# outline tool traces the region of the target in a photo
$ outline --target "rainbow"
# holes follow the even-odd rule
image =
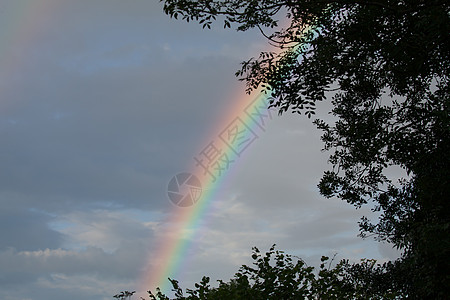
[[[241,99],[217,128],[216,135],[207,141],[204,146],[194,158],[194,165],[189,173],[196,175],[200,180],[203,192],[200,198],[194,205],[187,207],[174,207],[166,221],[167,226],[159,244],[157,252],[152,253],[148,263],[150,267],[146,270],[141,283],[142,290],[150,290],[154,292],[157,286],[165,295],[171,290],[171,284],[168,278],[179,280],[183,278],[183,272],[189,261],[189,254],[193,249],[195,240],[199,237],[201,230],[208,222],[207,218],[214,202],[220,198],[219,187],[225,184],[225,180],[230,174],[230,170],[248,148],[265,132],[267,124],[279,112],[274,108],[269,108],[271,94],[270,89],[266,88],[253,98],[247,95]],[[290,51],[296,51],[301,45],[297,45]],[[303,32],[305,33],[312,29],[308,28]]]
[[[60,8],[61,1],[55,0],[38,1],[28,0],[23,1],[10,1],[0,4],[0,66],[2,70],[0,77],[0,81],[7,84],[0,85],[0,94],[4,95],[3,87],[15,88],[15,84],[14,79],[21,74],[26,73],[27,62],[17,56],[15,52],[18,50],[29,48],[40,38],[41,34],[46,31],[46,28],[52,25],[52,17],[55,16]],[[3,112],[9,107],[13,105],[13,101],[5,97],[0,100],[0,108]]]
[[[190,172],[200,179],[202,190],[202,195],[195,204],[188,207],[174,207],[168,219],[164,223],[166,227],[157,252],[152,254],[149,260],[151,268],[143,277],[142,288],[154,291],[157,286],[166,294],[171,286],[168,278],[176,279],[181,273],[188,260],[185,259],[192,246],[193,241],[207,222],[207,214],[218,195],[219,187],[224,184],[224,180],[233,166],[250,146],[264,133],[267,125],[277,112],[274,108],[268,109],[270,93],[263,92],[249,102],[247,97],[246,101],[242,101],[228,118],[228,122],[220,125],[217,136],[213,137],[194,158],[194,164]],[[214,156],[214,160],[208,160]]]

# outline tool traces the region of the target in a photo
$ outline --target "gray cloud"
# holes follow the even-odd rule
[[[267,45],[256,32],[238,33],[222,29],[220,24],[212,30],[202,30],[200,26],[170,19],[163,14],[159,1],[113,1],[74,1],[61,3],[34,28],[23,28],[22,34],[33,32],[31,39],[20,36],[13,38],[7,48],[0,48],[0,215],[0,299],[108,299],[121,290],[136,288],[140,276],[149,266],[168,225],[165,219],[173,207],[166,198],[167,181],[178,172],[187,170],[193,165],[193,158],[217,132],[217,127],[235,106],[245,87],[233,77],[240,61],[259,54]],[[397,254],[387,246],[357,239],[357,223],[361,214],[342,202],[319,198],[316,185],[326,165],[327,156],[320,152],[319,134],[307,119],[296,116],[274,117],[266,130],[232,167],[213,199],[185,260],[188,268],[178,274],[187,286],[204,275],[224,279],[230,278],[241,263],[248,263],[252,245],[265,250],[275,242],[283,249],[314,261],[321,255],[335,252],[356,259],[361,257],[392,258]],[[0,18],[0,36],[6,36],[7,20]],[[5,0],[3,8],[7,14],[17,2]],[[41,0],[41,8],[48,8],[53,1]]]
[[[40,212],[15,206],[12,199],[7,199],[11,201],[1,201],[2,210],[0,212],[0,251],[11,247],[20,251],[29,251],[42,249],[59,247],[62,243],[63,237],[60,233],[53,230],[48,227],[47,223],[51,221],[53,217]]]

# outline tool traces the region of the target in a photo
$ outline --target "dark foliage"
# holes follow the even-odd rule
[[[258,248],[254,248],[252,257],[254,262],[252,267],[243,265],[231,280],[227,282],[219,281],[219,286],[214,288],[209,285],[210,278],[204,276],[200,283],[195,284],[195,290],[187,290],[185,297],[182,289],[176,280],[169,279],[172,283],[175,294],[176,300],[201,300],[205,299],[224,300],[234,299],[239,300],[297,299],[397,299],[405,296],[396,285],[396,281],[392,280],[390,270],[392,264],[378,265],[374,260],[364,260],[359,263],[352,264],[344,259],[332,267],[333,261],[326,257],[322,257],[320,267],[317,271],[312,267],[308,266],[300,259],[278,250],[273,246],[263,257]],[[169,298],[158,290],[155,296],[150,290],[149,298],[153,300],[168,300]]]

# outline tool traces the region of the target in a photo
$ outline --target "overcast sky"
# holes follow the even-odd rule
[[[168,215],[177,209],[167,198],[167,185],[172,176],[186,169],[232,109],[239,106],[239,101],[251,101],[253,95],[245,98],[244,85],[233,76],[240,62],[268,49],[266,41],[255,31],[243,33],[224,29],[220,23],[211,30],[202,30],[200,25],[171,19],[162,12],[162,5],[156,0],[59,1],[55,0],[0,0],[0,300],[112,299],[113,295],[123,290],[135,290],[155,255]],[[389,246],[359,239],[357,221],[368,210],[357,210],[340,200],[320,198],[316,185],[327,166],[327,153],[321,153],[320,134],[306,117],[287,114],[269,121],[266,130],[233,165],[211,208],[186,259],[188,263],[179,275],[183,287],[190,287],[205,274],[213,279],[230,279],[242,263],[249,263],[252,245],[264,251],[275,243],[277,248],[303,258],[311,265],[317,264],[320,256],[338,254],[338,258],[360,259],[364,257],[384,260],[396,258],[396,253]]]

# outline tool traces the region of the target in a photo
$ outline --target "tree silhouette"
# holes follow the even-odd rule
[[[314,120],[318,128],[323,131],[324,150],[330,151],[331,170],[325,172],[318,186],[324,197],[337,197],[357,207],[368,205],[379,215],[378,222],[372,222],[368,216],[360,221],[360,235],[390,242],[403,251],[403,257],[392,274],[405,274],[404,281],[397,277],[412,298],[445,298],[450,292],[449,260],[450,252],[450,202],[448,198],[450,194],[450,122],[449,78],[450,70],[450,2],[442,0],[381,0],[377,1],[343,0],[334,1],[236,0],[222,1],[164,0],[164,11],[172,17],[201,23],[204,28],[210,28],[215,20],[221,20],[225,28],[235,27],[239,32],[257,28],[280,52],[262,52],[259,57],[244,61],[236,75],[246,82],[248,93],[261,87],[271,96],[272,106],[279,108],[280,113],[290,111],[311,117],[315,115],[317,101],[330,101],[332,105],[330,113],[336,121]],[[397,182],[389,179],[389,170],[392,166],[402,168],[408,174]],[[289,23],[285,28],[279,28],[280,13],[285,13]]]
[[[210,278],[205,276],[200,283],[195,283],[195,290],[187,289],[185,295],[177,280],[170,279],[176,300],[198,300],[211,299],[226,300],[231,299],[235,300],[300,299],[398,299],[406,296],[396,284],[396,280],[391,280],[390,273],[391,263],[387,263],[381,266],[373,260],[363,260],[359,263],[352,264],[345,260],[333,265],[333,259],[322,257],[320,266],[318,270],[309,266],[302,260],[275,249],[275,245],[263,255],[258,248],[254,247],[252,257],[254,261],[253,266],[243,265],[231,280],[225,282],[219,279],[219,286],[215,288],[209,285]],[[150,300],[169,300],[167,296],[157,289],[156,295],[148,291]]]
[[[131,292],[127,291],[124,291],[117,294],[112,297],[119,299],[131,299],[131,296],[137,292],[135,291]]]

